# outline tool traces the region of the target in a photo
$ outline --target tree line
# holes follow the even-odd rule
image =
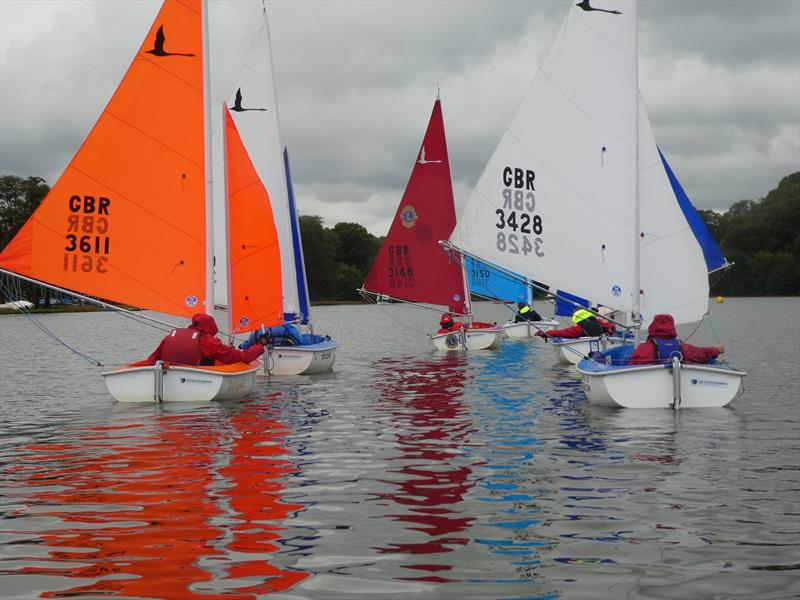
[[[711,275],[712,293],[736,296],[800,295],[800,171],[784,177],[762,200],[739,200],[722,214],[708,210],[698,211],[728,260],[734,263],[731,268]],[[356,223],[342,222],[328,228],[321,217],[305,215],[299,219],[309,292],[312,301],[346,301],[359,299],[356,289],[362,285],[383,241]],[[41,177],[0,176],[0,248],[5,247],[50,189]],[[44,294],[32,292],[29,299],[34,300]]]

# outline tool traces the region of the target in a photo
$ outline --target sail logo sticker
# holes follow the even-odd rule
[[[461,299],[460,295],[456,293],[456,294],[453,295],[453,301],[455,302],[459,302]]]
[[[246,327],[249,323],[249,318],[245,316],[243,316],[239,319],[239,323],[240,327]]]
[[[402,210],[400,216],[402,224],[406,228],[410,228],[414,226],[418,218],[416,210],[412,205],[406,205]]]
[[[186,297],[185,304],[189,307],[193,307],[197,305],[198,301],[197,297],[193,295],[190,295]]]
[[[614,297],[618,297],[622,295],[622,290],[620,286],[618,285],[614,285],[611,289],[612,294]]]

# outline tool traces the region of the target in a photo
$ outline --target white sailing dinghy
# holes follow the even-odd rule
[[[467,274],[470,293],[482,297],[499,302],[516,306],[519,301],[533,307],[533,288],[532,284],[516,274],[508,273],[494,266],[471,257],[465,257],[465,270]],[[543,317],[540,321],[516,321],[514,317],[502,326],[506,337],[514,339],[530,339],[539,331],[548,331],[560,325],[557,320]]]
[[[613,0],[597,0],[597,7],[585,2],[573,4],[556,40],[478,182],[450,239],[454,247],[505,268],[620,311],[630,327],[647,326],[656,313],[670,313],[678,324],[699,321],[708,310],[708,272],[725,261],[658,151],[638,88],[636,2]],[[623,406],[671,406],[674,402],[672,368],[613,366],[583,361],[579,366],[590,402]],[[685,406],[719,406],[731,401],[740,390],[743,373],[721,366],[681,365],[681,389],[691,386],[695,394]],[[609,352],[630,352],[630,345]],[[604,392],[599,382],[608,380]]]
[[[208,79],[206,5],[199,0],[166,0],[122,81],[90,133],[46,198],[0,255],[0,266],[8,272],[85,294],[186,318],[213,307],[213,202],[211,190],[210,108]],[[200,367],[166,364],[146,365],[144,361],[103,374],[109,391],[118,401],[199,401],[232,399],[248,395],[254,385],[258,363]],[[250,329],[277,324],[280,314],[280,278],[271,281],[269,273],[280,273],[277,238],[266,193],[248,161],[236,161],[233,188],[246,181],[247,192],[261,200],[252,203],[247,219],[248,231],[234,229],[230,239],[241,246],[258,245],[261,251],[243,259],[241,272],[232,275],[232,288],[253,299],[245,315]]]
[[[281,142],[279,118],[267,14],[261,9],[261,23],[248,52],[228,105],[231,117],[241,135],[242,141],[257,173],[268,193],[279,241],[283,295],[283,323],[292,323],[308,330],[300,334],[302,342],[295,345],[269,345],[263,357],[264,371],[271,375],[289,375],[322,373],[332,369],[338,344],[336,340],[314,333],[310,313],[310,307],[298,220],[287,152]],[[238,333],[239,329],[234,327],[233,332]]]
[[[441,351],[478,350],[497,347],[503,338],[503,329],[493,324],[473,321],[466,276],[461,261],[446,254],[437,241],[449,236],[455,225],[455,212],[452,186],[440,99],[437,95],[428,126],[408,183],[387,236],[360,292],[368,296],[390,298],[407,302],[446,306],[451,314],[466,320],[464,328],[431,335],[431,339],[436,348]]]

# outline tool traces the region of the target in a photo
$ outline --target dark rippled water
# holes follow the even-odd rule
[[[452,355],[435,354],[423,334],[436,316],[404,306],[319,307],[315,314],[320,327],[343,343],[332,375],[265,381],[247,401],[198,405],[122,405],[108,397],[99,372],[39,333],[23,316],[0,317],[2,429],[0,480],[2,496],[2,598],[260,598],[587,598],[796,598],[800,593],[800,407],[800,304],[797,299],[734,299],[712,307],[712,321],[691,338],[695,343],[726,343],[729,362],[749,372],[746,393],[728,409],[616,411],[588,407],[573,369],[557,366],[542,341],[507,341],[500,351]],[[157,343],[161,333],[110,313],[43,315],[40,321],[83,351],[113,365],[141,357]],[[479,318],[505,319],[503,306],[478,306]]]

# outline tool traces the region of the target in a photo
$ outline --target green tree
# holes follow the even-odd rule
[[[0,176],[0,248],[4,248],[9,243],[49,191],[49,187],[41,177],[32,177],[24,178],[12,175]]]
[[[299,217],[299,224],[303,245],[303,251],[310,298],[314,300],[331,299],[335,288],[335,253],[336,249],[328,230],[323,225],[322,217],[305,215]]]

